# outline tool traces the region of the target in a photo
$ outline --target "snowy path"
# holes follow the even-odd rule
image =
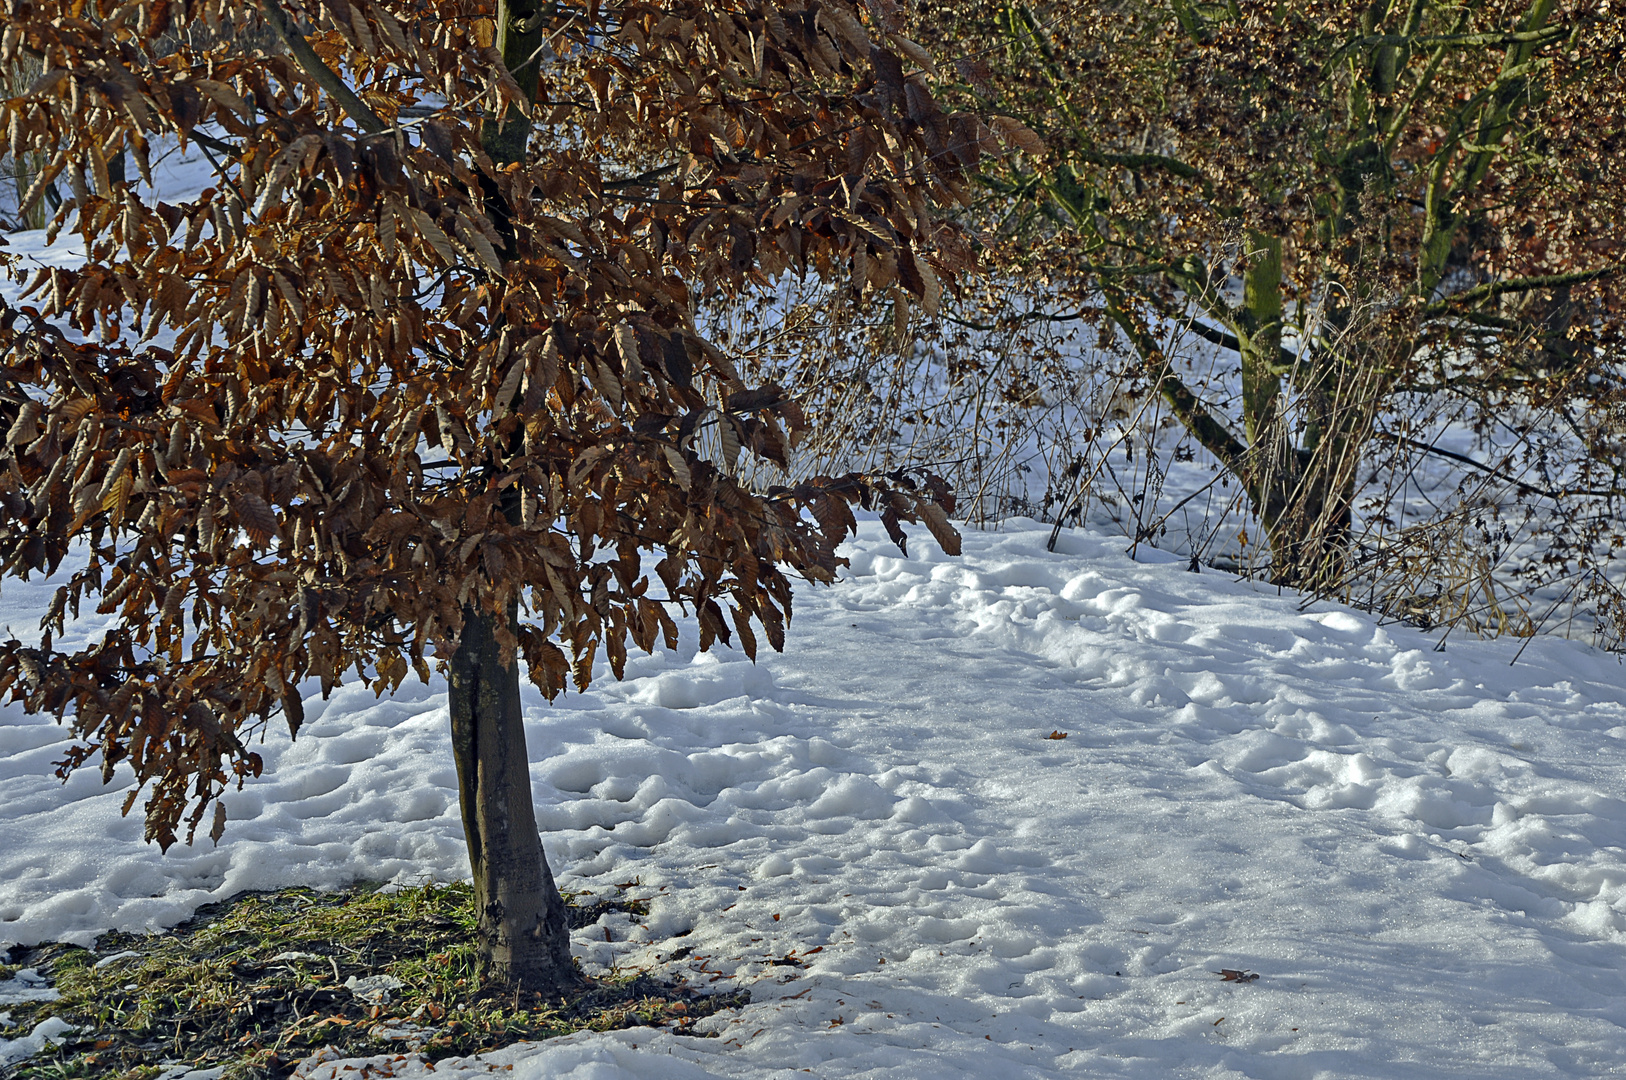
[[[752,991],[754,1002],[707,1040],[637,1030],[494,1055],[516,1077],[684,1077],[675,1056],[714,1076],[835,1078],[1596,1076],[1626,1073],[1626,668],[1575,642],[1536,640],[1510,668],[1517,643],[1448,642],[1328,606],[1302,615],[1291,598],[1170,563],[1133,564],[1114,540],[1072,534],[1050,555],[1039,526],[969,536],[961,560],[927,550],[905,560],[868,525],[841,586],[800,592],[787,653],[753,665],[735,654],[638,657],[627,679],[528,713],[540,821],[562,887],[608,892],[634,878],[655,903],[643,927],[617,915],[577,937],[588,964],[654,968]],[[230,797],[227,839],[164,856],[140,843],[140,820],[117,817],[123,793],[85,773],[63,788],[49,774],[61,733],[12,708],[0,714],[0,943],[170,925],[200,904],[248,888],[462,874],[443,694],[417,687],[383,703],[352,686],[310,702],[299,742],[271,734],[266,779]],[[6,584],[5,617],[20,634],[44,592]],[[1257,983],[1222,983],[1221,967],[1259,971]]]

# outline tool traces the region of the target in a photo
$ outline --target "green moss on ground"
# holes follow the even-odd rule
[[[333,1045],[346,1057],[416,1050],[433,1060],[586,1030],[647,1026],[687,1027],[702,1017],[747,1003],[748,992],[712,996],[640,974],[585,981],[581,991],[562,999],[483,987],[476,974],[472,893],[467,885],[427,886],[382,893],[369,886],[331,894],[299,889],[241,896],[202,908],[186,923],[162,935],[104,934],[94,952],[57,943],[13,951],[0,979],[31,967],[50,980],[60,999],[8,1006],[0,1037],[17,1038],[54,1015],[75,1026],[57,1048],[0,1070],[0,1080],[63,1080],[79,1076],[147,1080],[175,1063],[199,1069],[225,1065],[222,1080],[270,1080],[285,1077],[299,1060],[320,1046]],[[569,906],[572,927],[590,926],[607,911],[647,914],[639,901],[617,900]],[[382,998],[367,998],[344,984],[373,976],[388,976],[402,984]]]

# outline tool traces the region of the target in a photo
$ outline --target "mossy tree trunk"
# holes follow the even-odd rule
[[[1249,230],[1242,301],[1228,320],[1238,339],[1242,381],[1242,420],[1249,448],[1240,477],[1270,547],[1272,580],[1314,590],[1340,581],[1352,522],[1359,455],[1369,436],[1375,402],[1382,391],[1371,376],[1377,369],[1350,362],[1352,349],[1307,349],[1300,355],[1284,352],[1283,243],[1279,238]],[[1300,429],[1296,440],[1283,397],[1289,385],[1298,394],[1295,421]]]

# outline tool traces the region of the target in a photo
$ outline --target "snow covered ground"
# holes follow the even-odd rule
[[[1615,657],[1555,638],[1487,643],[1424,634],[1325,604],[1301,614],[1295,600],[1143,547],[1131,562],[1122,537],[1070,531],[1047,553],[1048,526],[1016,521],[997,533],[968,533],[964,558],[946,559],[922,535],[904,559],[872,523],[849,549],[854,565],[835,589],[801,590],[786,654],[751,663],[728,649],[635,658],[620,685],[603,672],[591,693],[529,704],[528,725],[539,820],[563,888],[652,899],[643,925],[616,914],[576,937],[587,968],[639,968],[753,995],[750,1007],[700,1024],[714,1039],[643,1030],[576,1037],[426,1069],[410,1057],[371,1061],[377,1075],[464,1077],[498,1071],[553,1080],[868,1078],[1229,1077],[1275,1079],[1626,1075],[1626,671]],[[0,706],[0,945],[58,939],[90,944],[106,929],[158,931],[241,889],[460,878],[466,871],[442,683],[379,700],[359,685],[308,700],[300,740],[269,734],[266,778],[229,797],[224,841],[160,854],[92,771],[58,784],[61,728]],[[4,582],[0,624],[33,638],[53,584]],[[159,187],[173,200],[212,183],[206,161],[174,154],[160,163]],[[8,237],[25,269],[83,258],[71,233],[47,250],[39,233]],[[1170,504],[1209,480],[1201,460],[1172,471],[1162,496]],[[0,1061],[39,1049],[55,1028],[0,1046]],[[310,1061],[308,1080],[328,1080],[360,1062]],[[0,985],[0,999],[44,990],[20,983]],[[1259,973],[1257,981],[1222,981],[1224,968]]]
[[[906,1080],[1090,1077],[1523,1077],[1626,1075],[1626,670],[1615,657],[1566,640],[1536,638],[1510,666],[1519,642],[1447,641],[1329,605],[1300,613],[1295,599],[1145,550],[1134,563],[1118,538],[1068,531],[1051,555],[1045,526],[1017,521],[998,533],[968,533],[963,558],[943,557],[922,535],[906,559],[867,523],[837,587],[800,590],[786,652],[753,664],[728,649],[635,657],[626,680],[527,709],[538,816],[561,887],[652,898],[643,926],[617,914],[576,936],[583,962],[683,975],[702,986],[750,988],[751,1005],[702,1023],[716,1039],[641,1030],[577,1037],[427,1069],[410,1057],[374,1060],[375,1075],[466,1077],[500,1071],[537,1080],[872,1078]],[[269,734],[266,778],[229,797],[226,838],[161,855],[118,810],[125,791],[83,771],[63,787],[49,774],[63,747],[60,728],[8,706],[0,716],[0,943],[92,939],[105,929],[158,930],[242,889],[455,878],[465,873],[441,683],[379,701],[359,685],[309,699],[299,741]],[[49,586],[5,582],[0,621],[32,633]],[[309,1061],[302,1075],[324,1080],[362,1062]],[[1256,982],[1222,981],[1222,968],[1258,972]]]

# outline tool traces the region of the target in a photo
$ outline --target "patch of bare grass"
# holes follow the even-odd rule
[[[11,1005],[0,1037],[17,1038],[53,1015],[74,1026],[54,1049],[0,1070],[0,1080],[62,1080],[81,1076],[149,1080],[177,1064],[197,1069],[224,1066],[223,1080],[278,1080],[318,1047],[333,1046],[345,1057],[417,1051],[433,1061],[581,1031],[657,1025],[685,1029],[704,1016],[747,1003],[748,992],[707,996],[682,984],[635,974],[583,981],[583,989],[563,999],[488,988],[477,978],[471,891],[466,885],[426,886],[385,893],[366,886],[332,894],[299,889],[241,896],[200,909],[191,920],[162,935],[106,934],[93,951],[57,943],[12,950],[0,979],[29,968],[48,979],[60,998]],[[572,927],[590,926],[607,911],[646,915],[642,902],[625,898],[570,905]]]

